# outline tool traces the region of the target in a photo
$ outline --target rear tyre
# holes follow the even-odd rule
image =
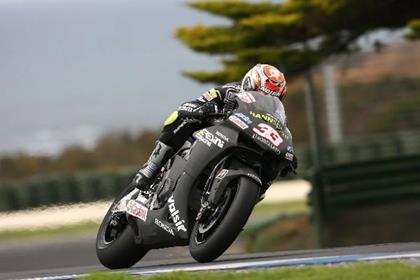
[[[242,230],[248,219],[258,198],[260,189],[256,182],[246,177],[241,177],[235,183],[226,193],[224,202],[222,202],[219,209],[220,213],[213,221],[197,221],[192,230],[189,243],[189,249],[192,257],[199,262],[209,262],[220,256],[233,242]]]
[[[114,204],[134,189],[129,185],[117,198],[108,210],[101,224],[97,235],[96,244],[96,250],[97,256],[102,265],[110,269],[129,268],[139,261],[148,251],[135,242],[135,236],[133,230],[128,224],[125,215],[117,216],[113,216],[112,211]],[[111,225],[111,220],[118,225]]]

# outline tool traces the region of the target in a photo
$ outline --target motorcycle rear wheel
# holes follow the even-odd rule
[[[227,191],[224,201],[220,204],[220,215],[213,218],[217,221],[196,221],[191,233],[189,244],[189,249],[192,257],[199,262],[208,262],[212,261],[221,255],[233,242],[239,234],[245,225],[249,217],[258,198],[260,189],[258,185],[252,179],[245,177],[241,177],[235,182],[231,189]],[[207,236],[203,232],[206,228],[203,223],[207,224],[209,234]]]
[[[118,230],[114,229],[110,224],[112,219],[112,210],[115,204],[133,189],[129,184],[121,193],[110,207],[107,212],[99,228],[96,241],[96,253],[101,264],[108,268],[113,269],[128,268],[132,266],[145,256],[148,251],[135,242],[135,235],[132,228],[130,227],[125,219],[125,214],[120,217],[120,224]]]

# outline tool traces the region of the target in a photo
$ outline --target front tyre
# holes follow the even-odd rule
[[[132,266],[140,260],[147,252],[147,250],[143,248],[135,242],[135,236],[133,230],[129,225],[124,214],[117,216],[111,212],[115,204],[123,197],[131,191],[134,187],[128,186],[117,198],[108,210],[100,226],[97,237],[96,244],[96,251],[99,261],[106,267],[111,269],[128,268]]]
[[[245,177],[240,177],[231,188],[228,188],[223,201],[216,211],[215,216],[210,220],[204,221],[200,220],[196,222],[192,230],[189,243],[189,249],[192,257],[199,262],[209,262],[220,256],[233,242],[239,234],[245,225],[249,217],[258,198],[260,189],[258,185],[252,179]]]

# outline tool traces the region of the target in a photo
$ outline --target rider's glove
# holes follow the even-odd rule
[[[298,164],[296,155],[293,155],[293,159],[294,160],[290,161],[289,165],[284,168],[280,173],[280,177],[284,177],[288,175],[288,173],[293,172],[291,173],[297,174],[296,171],[297,167],[298,169]]]
[[[230,112],[237,108],[237,104],[238,106],[237,100],[233,97],[226,97],[224,101],[224,105],[223,110],[226,112]]]
[[[190,111],[180,111],[179,113],[181,117],[185,118],[189,118],[201,120],[205,119],[209,114],[213,113],[217,113],[218,109],[217,107],[217,103],[210,101],[211,102],[207,102],[200,106]]]
[[[200,108],[202,112],[203,115],[209,115],[207,114],[217,113],[218,111],[218,107],[216,102],[211,101],[203,104]]]

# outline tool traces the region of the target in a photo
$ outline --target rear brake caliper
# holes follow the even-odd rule
[[[125,220],[123,218],[122,220],[123,216],[120,212],[120,214],[113,214],[109,223],[110,226],[118,231],[122,229],[125,224]]]

